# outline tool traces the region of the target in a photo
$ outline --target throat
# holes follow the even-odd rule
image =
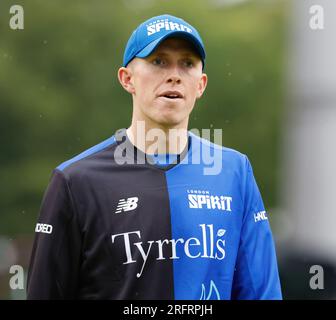
[[[147,130],[143,125],[143,128],[135,128],[131,126],[126,130],[126,132],[129,140],[136,148],[149,155],[159,155],[163,156],[168,154],[173,155],[181,154],[187,146],[188,140],[188,133],[187,129],[179,129],[173,128],[166,130],[159,128],[154,128]]]

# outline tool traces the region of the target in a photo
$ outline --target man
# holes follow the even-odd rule
[[[34,299],[282,299],[272,235],[262,200],[247,157],[239,152],[213,144],[188,131],[188,120],[196,100],[202,96],[207,84],[207,76],[203,72],[205,60],[204,45],[196,29],[182,19],[167,14],[146,20],[132,34],[125,49],[123,66],[118,70],[118,78],[124,89],[132,95],[133,103],[132,124],[126,129],[118,130],[115,135],[57,167],[54,171],[42,203],[30,265],[28,283],[28,298]],[[215,154],[215,159],[222,169],[207,175],[203,154]]]

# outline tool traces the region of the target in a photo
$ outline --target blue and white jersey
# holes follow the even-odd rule
[[[28,299],[186,299],[190,300],[237,299],[282,299],[275,249],[267,214],[248,158],[237,151],[216,145],[189,132],[188,144],[182,153],[173,158],[174,162],[163,166],[157,158],[149,157],[133,145],[127,137],[126,130],[122,129],[110,138],[58,166],[54,171],[42,202],[28,276]],[[217,168],[216,174],[210,174],[209,158]]]

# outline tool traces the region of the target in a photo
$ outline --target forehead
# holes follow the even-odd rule
[[[163,41],[155,50],[153,53],[160,53],[168,51],[172,51],[176,52],[187,53],[199,56],[199,54],[194,45],[189,41],[185,39],[172,37],[173,38],[168,38]]]

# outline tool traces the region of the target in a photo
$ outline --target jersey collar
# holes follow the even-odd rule
[[[174,167],[178,164],[183,161],[186,156],[191,148],[191,137],[188,131],[188,142],[186,146],[181,153],[177,155],[176,159],[172,163],[165,166],[160,165],[155,163],[155,161],[151,155],[148,155],[139,149],[134,145],[132,143],[129,139],[126,132],[126,128],[123,128],[116,131],[115,136],[117,144],[121,147],[123,157],[125,157],[135,164],[140,164],[149,166],[154,167],[161,170],[166,171]]]

